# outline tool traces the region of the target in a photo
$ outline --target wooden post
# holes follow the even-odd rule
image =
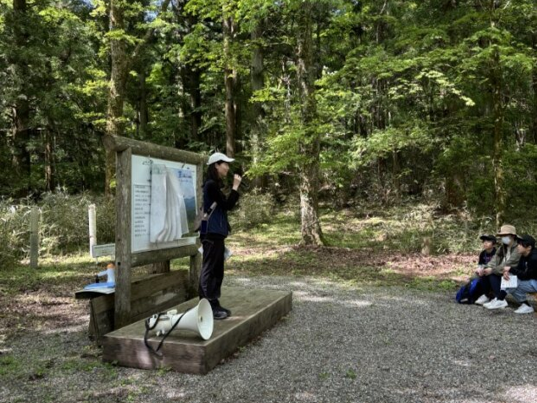
[[[195,254],[197,255],[190,256],[189,278],[188,279],[189,283],[187,288],[188,298],[193,298],[198,296],[199,281],[199,277],[201,268],[202,257],[200,253]]]
[[[198,295],[199,280],[199,276],[201,271],[202,257],[198,251],[200,244],[199,239],[196,248],[196,254],[190,256],[189,279],[189,283],[187,287],[190,299]],[[203,181],[205,163],[198,163],[196,166],[196,176],[197,180],[196,187],[196,197],[199,203],[197,210],[203,202],[203,193],[202,191]]]
[[[96,256],[94,256],[93,250],[93,246],[97,244],[96,231],[96,208],[95,204],[91,204],[88,209],[89,227],[89,241],[90,255],[92,258],[96,258]]]
[[[115,317],[115,328],[118,329],[130,323],[131,299],[131,199],[131,176],[132,152],[130,147],[125,150],[117,153],[117,160],[116,173],[117,177],[116,200],[116,247],[115,251],[116,265]]]
[[[196,191],[198,203],[202,202],[202,184],[204,170],[207,158],[198,154],[143,142],[122,137],[109,135],[102,138],[106,149],[116,153],[116,173],[117,177],[116,198],[116,238],[115,247],[116,269],[116,288],[114,298],[114,328],[118,329],[130,323],[136,317],[138,308],[136,304],[134,291],[131,285],[131,268],[152,263],[152,271],[164,275],[169,269],[169,260],[186,256],[190,256],[190,269],[188,278],[183,280],[191,296],[196,296],[197,292],[201,265],[201,257],[197,250],[200,246],[199,241],[195,244],[188,242],[181,246],[145,251],[138,251],[132,255],[132,231],[133,227],[132,218],[132,154],[136,155],[195,165],[197,174]]]
[[[30,268],[38,268],[39,243],[39,233],[38,235],[39,227],[39,216],[40,216],[38,207],[33,207],[31,211],[30,218]]]

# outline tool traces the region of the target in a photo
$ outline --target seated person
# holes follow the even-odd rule
[[[534,309],[527,300],[527,293],[537,292],[537,251],[535,248],[535,239],[531,236],[525,235],[517,238],[517,249],[521,256],[518,265],[504,271],[503,277],[508,281],[511,275],[516,275],[518,279],[518,283],[516,288],[509,288],[505,290],[507,293],[512,294],[516,301],[522,305],[514,312],[518,314],[533,313]],[[504,294],[502,300],[506,299]]]
[[[479,256],[478,261],[478,267],[474,274],[478,277],[484,277],[484,271],[487,264],[491,261],[494,256],[496,252],[496,243],[497,241],[495,235],[483,235],[479,238],[483,241],[483,249]],[[475,302],[475,304],[482,305],[485,303],[490,301],[488,295],[490,292],[490,286],[489,281],[481,281],[482,290],[483,294]]]
[[[516,235],[516,230],[514,226],[510,225],[503,225],[497,235],[501,238],[501,245],[494,256],[485,266],[482,272],[483,283],[485,290],[485,296],[480,302],[486,307],[490,306],[494,309],[501,308],[507,306],[507,302],[498,298],[506,293],[501,291],[501,281],[504,271],[508,268],[517,266],[520,258],[520,254],[517,250]],[[491,289],[495,297],[492,301],[488,302],[486,294]]]

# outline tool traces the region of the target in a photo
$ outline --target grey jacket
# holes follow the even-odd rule
[[[507,266],[510,267],[516,267],[520,259],[520,255],[517,250],[516,242],[512,247],[502,244],[497,250],[495,256],[491,260],[485,267],[487,268],[491,268],[493,274],[499,275],[503,275],[503,268]]]

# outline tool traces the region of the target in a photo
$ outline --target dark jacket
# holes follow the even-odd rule
[[[521,256],[517,266],[511,269],[510,273],[517,276],[519,280],[537,280],[537,249],[533,248],[528,256]]]
[[[208,179],[203,186],[203,206],[206,213],[214,201],[218,205],[208,219],[208,227],[207,234],[216,234],[225,237],[228,235],[231,230],[228,220],[227,211],[231,210],[236,204],[239,198],[239,193],[233,189],[227,198],[221,190],[218,183],[211,179]]]
[[[493,249],[489,255],[486,251],[487,250],[484,250],[480,253],[478,261],[478,264],[481,265],[485,266],[487,264],[491,261],[496,252],[496,248],[493,248]]]

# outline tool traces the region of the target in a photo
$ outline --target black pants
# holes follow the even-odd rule
[[[224,276],[224,255],[225,247],[224,238],[216,237],[212,237],[209,235],[202,239],[203,251],[203,260],[199,284],[199,297],[208,299],[212,306],[215,307],[219,306],[218,300],[221,294],[221,288]]]
[[[488,275],[490,276],[485,276],[482,278],[482,282],[484,289],[484,294],[488,295],[489,294],[491,290],[496,298],[500,298],[502,296],[501,283],[502,276],[500,276],[493,274]]]

